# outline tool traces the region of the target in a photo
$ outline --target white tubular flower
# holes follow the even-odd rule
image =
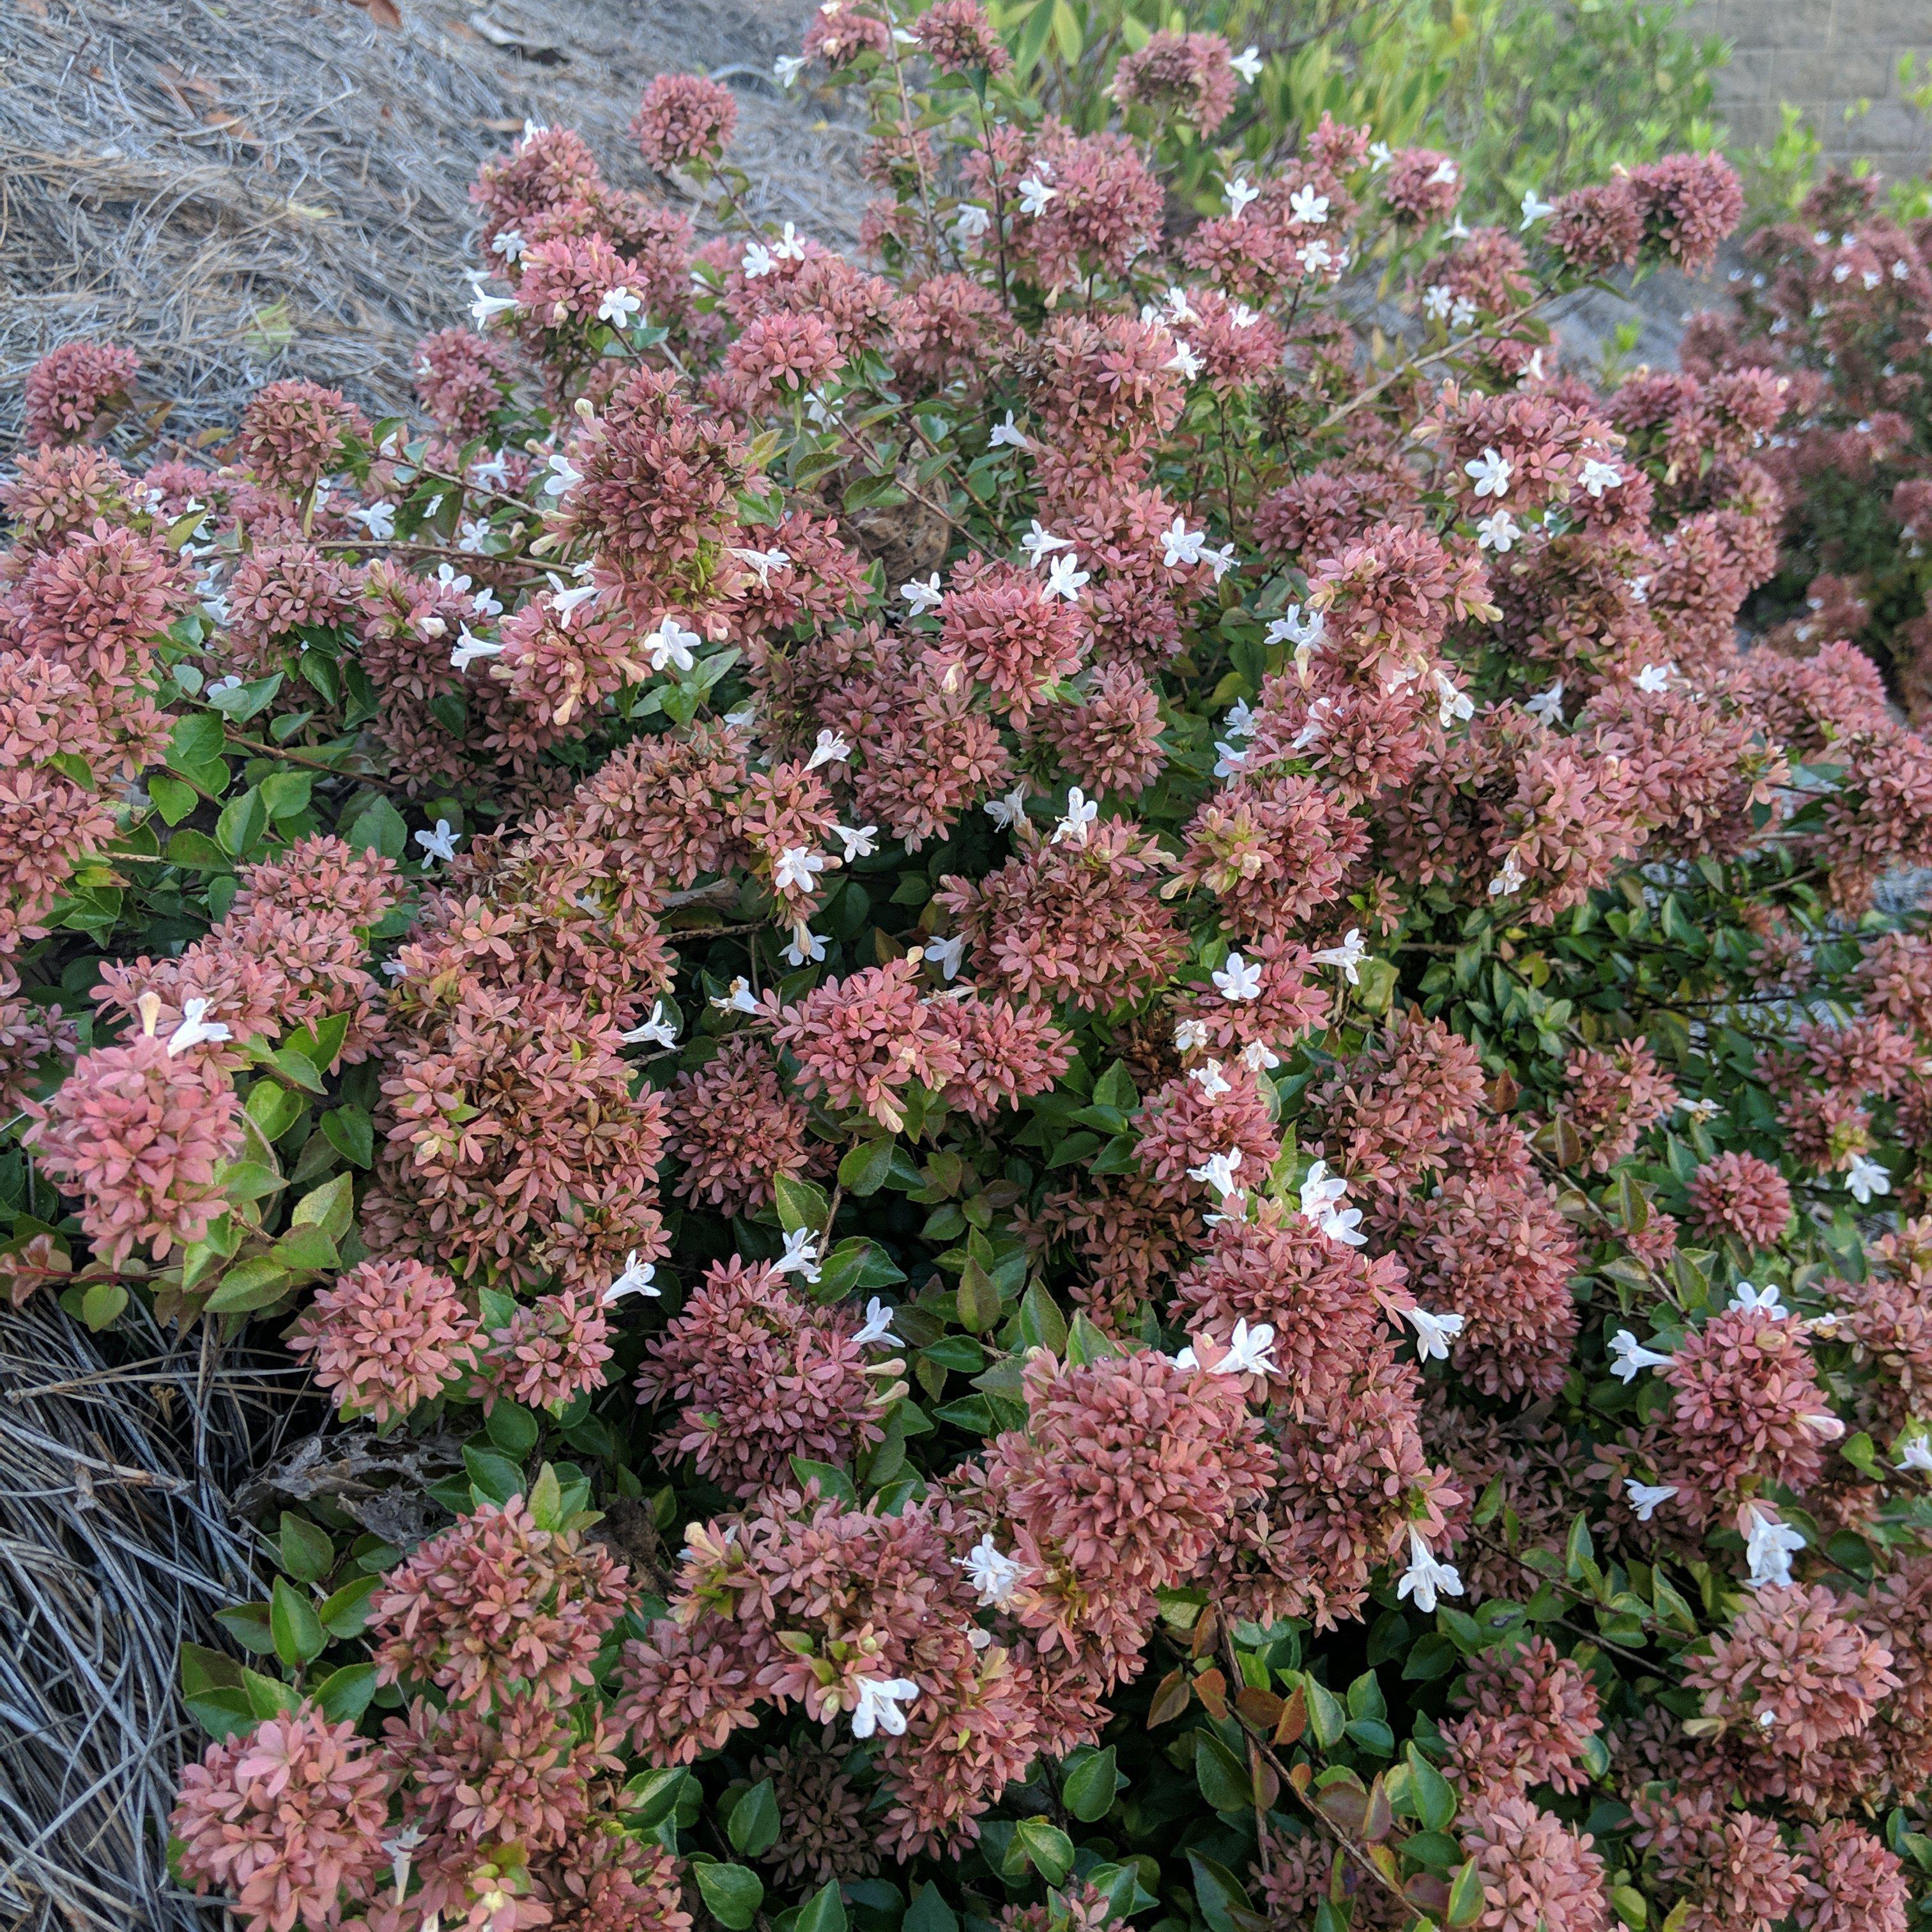
[[[1053,552],[1071,548],[1073,541],[1050,532],[1036,518],[1031,520],[1031,530],[1020,539],[1021,547],[1026,551],[1030,566],[1036,567]]]
[[[1499,555],[1508,554],[1523,533],[1508,509],[1499,509],[1488,517],[1479,520],[1476,526],[1480,548],[1495,550]]]
[[[608,1306],[628,1296],[634,1294],[656,1299],[662,1292],[654,1284],[654,1265],[640,1262],[638,1251],[633,1249],[628,1256],[625,1268],[603,1291],[599,1298],[601,1305]]]
[[[1363,1214],[1360,1209],[1352,1208],[1346,1209],[1333,1208],[1324,1215],[1320,1222],[1320,1231],[1327,1238],[1352,1247],[1365,1246],[1367,1238],[1359,1228]]]
[[[1620,488],[1624,478],[1618,466],[1594,458],[1585,461],[1580,475],[1580,485],[1593,500],[1600,500],[1606,490]]]
[[[1208,1028],[1197,1019],[1188,1018],[1178,1023],[1172,1036],[1175,1052],[1184,1055],[1207,1044],[1208,1038]]]
[[[1466,1324],[1465,1318],[1457,1314],[1438,1316],[1418,1306],[1404,1311],[1404,1318],[1417,1330],[1418,1359],[1448,1360],[1450,1343],[1462,1332]]]
[[[1554,212],[1555,204],[1540,200],[1534,189],[1524,192],[1520,205],[1522,218],[1519,231],[1526,230],[1534,224]]]
[[[1679,1494],[1678,1485],[1649,1485],[1626,1480],[1624,1490],[1640,1522],[1650,1522],[1658,1506]]]
[[[1164,366],[1182,374],[1184,381],[1192,382],[1198,378],[1204,365],[1198,353],[1185,341],[1177,338],[1174,354]]]
[[[1478,458],[1464,463],[1464,472],[1472,479],[1477,498],[1491,497],[1500,500],[1507,492],[1514,466],[1493,447],[1486,447]]]
[[[774,273],[776,265],[772,251],[764,243],[754,242],[748,245],[740,261],[740,269],[748,280],[760,279]]]
[[[1301,605],[1292,604],[1287,607],[1282,617],[1270,622],[1266,640],[1270,644],[1288,643],[1298,650],[1318,651],[1325,640],[1325,614],[1312,610],[1304,616]]]
[[[1755,1506],[1746,1545],[1749,1586],[1755,1590],[1768,1586],[1788,1586],[1792,1581],[1791,1557],[1805,1546],[1805,1538],[1799,1531]]]
[[[758,1004],[748,980],[741,976],[733,979],[725,994],[711,998],[710,1004],[720,1011],[736,1011],[753,1015],[759,1011]]]
[[[1862,1154],[1853,1154],[1844,1185],[1860,1205],[1869,1205],[1874,1197],[1891,1192],[1889,1174],[1882,1166]]]
[[[1312,953],[1312,962],[1337,968],[1347,982],[1353,986],[1360,985],[1359,967],[1368,955],[1359,928],[1350,928],[1340,945]]]
[[[811,932],[803,920],[795,922],[789,939],[781,955],[794,968],[802,968],[806,964],[822,962],[826,956],[827,945],[824,938]]]
[[[782,88],[789,89],[795,85],[807,63],[802,56],[780,56],[774,60],[772,70],[773,78]]]
[[[956,212],[951,232],[956,246],[963,248],[980,239],[991,230],[992,218],[989,210],[979,204],[964,203]]]
[[[782,1275],[797,1272],[807,1283],[815,1283],[820,1278],[818,1239],[811,1229],[800,1227],[784,1234],[783,1252],[771,1264],[774,1271]]]
[[[1249,206],[1260,197],[1260,190],[1256,188],[1244,176],[1238,176],[1227,183],[1225,191],[1231,214],[1234,219],[1241,218]]]
[[[1214,1367],[1214,1372],[1226,1375],[1269,1374],[1276,1372],[1270,1353],[1276,1333],[1272,1325],[1264,1323],[1251,1327],[1244,1318],[1236,1322],[1225,1353]]]
[[[868,1301],[864,1322],[852,1338],[854,1343],[863,1346],[880,1342],[892,1346],[904,1346],[904,1340],[892,1331],[891,1324],[895,1311],[876,1295]]]
[[[1088,829],[1097,819],[1098,802],[1088,800],[1079,787],[1070,788],[1066,812],[1059,820],[1049,842],[1055,844],[1066,841],[1083,846],[1088,842]]]
[[[1412,1598],[1417,1609],[1424,1615],[1433,1614],[1440,1595],[1459,1596],[1463,1594],[1463,1584],[1456,1568],[1436,1558],[1418,1530],[1412,1525],[1409,1530],[1411,1560],[1397,1586],[1398,1598]]]
[[[1211,569],[1215,583],[1219,584],[1231,572],[1239,568],[1233,544],[1230,542],[1218,548],[1203,548],[1201,560],[1208,564]]]
[[[1032,218],[1043,214],[1048,203],[1059,193],[1036,172],[1022,177],[1017,184],[1020,194],[1019,212]]]
[[[1321,226],[1326,223],[1330,208],[1329,197],[1318,194],[1311,185],[1304,185],[1292,193],[1289,200],[1290,214],[1294,220],[1311,226]]]
[[[662,1000],[655,1000],[649,1018],[618,1036],[621,1045],[650,1044],[668,1051],[676,1044],[676,1027],[668,1017]]]
[[[1564,721],[1563,700],[1564,692],[1564,682],[1559,680],[1552,686],[1525,700],[1523,707],[1528,714],[1552,725],[1561,724]]]
[[[1456,722],[1466,720],[1473,716],[1474,703],[1467,693],[1459,688],[1446,673],[1438,669],[1433,675],[1438,698],[1438,724],[1446,731]]]
[[[788,220],[784,223],[780,240],[772,246],[772,252],[776,260],[799,261],[806,259],[807,250],[804,240],[798,236],[794,223]]]
[[[1739,1280],[1729,1306],[1730,1311],[1750,1310],[1762,1313],[1774,1320],[1787,1318],[1790,1311],[1781,1304],[1781,1289],[1774,1283],[1760,1289],[1747,1280]]]
[[[1892,1466],[1900,1472],[1932,1474],[1932,1439],[1922,1430],[1896,1444],[1901,1452],[1900,1460]]]
[[[851,748],[848,742],[832,730],[821,728],[818,733],[814,748],[807,761],[806,770],[809,772],[830,762],[843,762],[849,760]]]
[[[910,614],[915,618],[940,609],[944,602],[938,573],[935,571],[923,580],[915,578],[904,583],[900,588],[901,598],[910,606]]]
[[[1655,694],[1667,690],[1671,676],[1676,674],[1676,668],[1674,664],[1660,665],[1646,664],[1640,670],[1635,681],[1636,688],[1647,694]]]
[[[1016,428],[1013,411],[1008,410],[1004,422],[994,427],[989,434],[988,448],[1009,447],[1023,451],[1030,450],[1032,445],[1030,440]]]
[[[517,304],[514,297],[490,296],[479,290],[470,306],[470,313],[479,330],[487,328],[496,316],[515,309]]]
[[[1518,854],[1513,850],[1506,856],[1502,868],[1490,883],[1487,890],[1490,897],[1498,898],[1511,896],[1521,890],[1526,881]]]
[[[1008,830],[1023,821],[1025,816],[1025,795],[1022,789],[1016,788],[1008,794],[986,802],[982,808],[998,829]]]
[[[1251,1041],[1244,1046],[1239,1056],[1244,1066],[1250,1071],[1258,1074],[1278,1066],[1282,1064],[1280,1058],[1267,1044],[1260,1041]]]
[[[1183,517],[1177,514],[1170,528],[1162,536],[1164,566],[1171,570],[1196,566],[1201,562],[1207,533],[1205,530],[1189,532]]]
[[[560,452],[551,454],[548,460],[548,472],[541,487],[544,494],[562,498],[582,479],[582,475],[566,454]]]
[[[1004,1609],[1009,1605],[1026,1574],[1024,1564],[998,1549],[990,1533],[986,1533],[966,1556],[951,1560],[964,1570],[982,1606]]]
[[[1305,272],[1310,274],[1318,274],[1342,265],[1324,241],[1316,238],[1296,250],[1296,259]]]
[[[1077,557],[1070,554],[1053,558],[1042,593],[1046,597],[1058,596],[1070,602],[1078,602],[1082,589],[1090,579],[1090,573],[1079,568]]]
[[[787,848],[782,852],[774,867],[773,880],[775,888],[781,892],[813,890],[818,874],[825,869],[828,861],[821,855],[802,847]]]
[[[621,329],[631,326],[634,319],[641,315],[644,305],[640,298],[622,284],[613,287],[603,296],[598,311],[598,319]]]
[[[515,228],[508,228],[500,231],[490,244],[491,251],[511,262],[519,260],[526,246],[524,236]]]
[[[393,506],[386,502],[377,502],[346,513],[348,520],[361,524],[371,539],[387,542],[394,536],[394,512]]]
[[[877,850],[878,825],[869,824],[856,828],[837,824],[832,829],[843,845],[843,860],[848,864],[856,859],[872,856]]]
[[[1318,1160],[1313,1163],[1300,1186],[1299,1210],[1304,1218],[1318,1223],[1347,1194],[1347,1184],[1344,1178],[1330,1174],[1325,1160]]]
[[[863,1741],[880,1731],[892,1736],[904,1735],[908,1720],[900,1706],[911,1704],[920,1694],[918,1684],[909,1679],[865,1677],[857,1680],[860,1702],[852,1714],[851,1726],[854,1738]]]
[[[418,830],[413,836],[415,844],[423,848],[424,856],[422,862],[425,867],[434,860],[449,863],[457,857],[455,840],[459,835],[448,820],[440,818],[431,830]]]
[[[1242,1150],[1238,1147],[1223,1153],[1215,1154],[1201,1166],[1187,1169],[1189,1178],[1213,1188],[1224,1201],[1238,1192],[1234,1177],[1242,1162]]]
[[[1258,80],[1263,68],[1263,62],[1257,46],[1250,45],[1242,54],[1232,58],[1230,64],[1232,69],[1244,83],[1251,86]]]
[[[1846,1435],[1846,1426],[1840,1417],[1828,1412],[1802,1412],[1798,1419],[1803,1426],[1822,1441],[1838,1441]]]
[[[674,615],[667,615],[662,620],[658,628],[648,634],[643,640],[652,671],[663,671],[668,664],[681,673],[692,670],[695,663],[694,649],[704,641],[699,634],[683,627]]]
[[[554,587],[549,600],[560,621],[567,624],[577,610],[586,603],[594,602],[601,594],[596,584],[583,584],[566,587],[552,573],[551,581]]]
[[[232,1036],[228,1024],[207,1018],[212,1002],[203,998],[190,998],[182,1004],[183,1018],[168,1038],[166,1051],[171,1058],[194,1046],[204,1043],[228,1042]]]
[[[962,936],[928,938],[921,950],[924,958],[940,967],[943,977],[948,982],[956,977],[962,966],[965,940]]]
[[[1190,1070],[1188,1077],[1199,1084],[1206,1099],[1211,1101],[1232,1090],[1232,1085],[1222,1076],[1222,1063],[1217,1059],[1210,1058],[1201,1066]]]
[[[1238,952],[1230,952],[1224,967],[1211,974],[1212,983],[1224,1000],[1232,1003],[1251,1001],[1260,998],[1262,984],[1262,970],[1259,963],[1248,961]]]
[[[1674,1358],[1671,1355],[1648,1348],[1639,1343],[1632,1330],[1621,1328],[1611,1339],[1608,1349],[1612,1359],[1611,1372],[1617,1378],[1629,1384],[1642,1369],[1668,1366]]]

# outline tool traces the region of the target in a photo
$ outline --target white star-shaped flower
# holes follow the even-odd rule
[[[1366,1236],[1360,1232],[1361,1210],[1352,1208],[1346,1209],[1332,1208],[1323,1216],[1318,1228],[1325,1238],[1354,1248],[1366,1245]]]
[[[432,860],[452,862],[457,856],[455,839],[459,836],[448,820],[439,818],[432,830],[418,830],[413,835],[415,843],[424,849],[425,868]]]
[[[1550,686],[1525,700],[1523,707],[1528,713],[1550,724],[1560,724],[1564,721],[1562,706],[1564,692],[1564,682],[1559,680]]]
[[[832,830],[842,842],[843,860],[848,864],[856,859],[871,856],[877,850],[877,825],[870,824],[856,828],[836,824]]]
[[[842,736],[829,728],[821,728],[817,734],[814,746],[807,761],[806,770],[809,772],[830,762],[844,762],[849,759],[851,746]]]
[[[1371,142],[1368,152],[1372,172],[1378,172],[1389,164],[1393,158],[1393,151],[1390,144],[1385,140],[1378,140]]]
[[[904,1346],[904,1340],[893,1331],[891,1324],[896,1311],[875,1296],[868,1300],[862,1324],[851,1338],[855,1345],[865,1347],[880,1341],[891,1346]]]
[[[1624,480],[1622,472],[1616,464],[1592,458],[1585,462],[1580,473],[1580,484],[1593,500],[1600,500],[1606,490],[1620,488]]]
[[[1852,1154],[1844,1185],[1860,1205],[1868,1205],[1875,1196],[1888,1194],[1891,1192],[1889,1174],[1883,1167],[1862,1153]]]
[[[1245,330],[1254,327],[1261,319],[1259,313],[1240,300],[1230,302],[1227,313],[1228,320],[1234,326]]]
[[[900,595],[910,607],[910,614],[915,618],[940,609],[944,602],[938,574],[936,571],[925,580],[911,579],[901,586]]]
[[[1438,698],[1438,724],[1443,730],[1449,729],[1455,722],[1466,720],[1473,716],[1474,704],[1468,694],[1459,688],[1446,673],[1438,669],[1433,674]]]
[[[502,230],[494,237],[490,244],[491,251],[508,261],[514,262],[520,259],[526,245],[524,237],[518,229],[512,227]]]
[[[1418,1356],[1420,1360],[1448,1360],[1450,1343],[1464,1330],[1466,1319],[1459,1314],[1436,1315],[1416,1306],[1403,1311],[1405,1318],[1416,1329]]]
[[[1070,602],[1078,602],[1082,588],[1090,580],[1090,572],[1079,569],[1078,556],[1071,554],[1054,557],[1049,566],[1047,578],[1041,590],[1043,597],[1058,596]]]
[[[1206,530],[1189,531],[1181,515],[1177,514],[1168,530],[1162,534],[1164,567],[1171,569],[1194,566],[1201,562],[1207,534]]]
[[[1480,548],[1495,550],[1499,554],[1508,554],[1523,533],[1508,509],[1498,509],[1490,516],[1478,520],[1477,526],[1478,540]]]
[[[1215,1372],[1224,1375],[1269,1374],[1276,1372],[1276,1366],[1270,1357],[1276,1330],[1270,1324],[1264,1323],[1251,1327],[1244,1318],[1236,1321],[1225,1354],[1215,1366]]]
[[[197,1045],[228,1042],[232,1036],[228,1024],[207,1018],[213,1003],[203,998],[190,998],[182,1003],[183,1017],[167,1040],[166,1052],[171,1058]]]
[[[1538,221],[1545,218],[1555,212],[1554,204],[1541,200],[1532,188],[1525,191],[1520,202],[1521,216],[1520,230],[1526,230]]]
[[[1674,1358],[1671,1355],[1649,1348],[1639,1343],[1632,1330],[1621,1328],[1611,1339],[1609,1346],[1612,1376],[1628,1384],[1632,1382],[1642,1369],[1669,1366]]]
[[[1240,1058],[1244,1066],[1250,1071],[1258,1074],[1278,1066],[1281,1064],[1280,1057],[1262,1041],[1251,1041],[1243,1047]]]
[[[458,548],[460,551],[472,554],[482,554],[494,532],[488,518],[460,519]]]
[[[662,1292],[654,1284],[655,1267],[650,1263],[640,1262],[638,1250],[631,1250],[624,1268],[610,1283],[599,1296],[600,1305],[608,1306],[629,1295],[638,1294],[657,1299]]]
[[[567,623],[578,609],[586,603],[596,602],[601,592],[595,584],[581,584],[566,587],[553,572],[549,578],[554,587],[548,600],[561,622]]]
[[[1488,496],[1500,500],[1507,492],[1514,466],[1493,447],[1485,448],[1478,458],[1464,463],[1464,472],[1474,482],[1474,495],[1479,499]]]
[[[662,619],[658,628],[647,634],[643,640],[652,671],[662,672],[670,664],[682,674],[694,668],[694,648],[703,642],[700,634],[682,626],[674,614],[667,614]]]
[[[1198,1019],[1187,1018],[1178,1022],[1173,1034],[1173,1045],[1177,1053],[1184,1055],[1206,1045],[1209,1036],[1206,1025]]]
[[[1506,855],[1502,868],[1489,884],[1487,890],[1490,897],[1498,898],[1511,896],[1521,890],[1527,880],[1517,853],[1513,850]]]
[[[998,1549],[990,1533],[986,1533],[965,1556],[952,1559],[966,1572],[982,1606],[1006,1608],[1025,1576],[1024,1565]]]
[[[1333,268],[1338,268],[1342,265],[1324,241],[1316,238],[1296,250],[1296,259],[1306,273],[1318,274]]]
[[[1211,974],[1212,982],[1223,999],[1232,1003],[1254,1000],[1260,997],[1262,985],[1262,970],[1259,963],[1246,960],[1239,952],[1230,952],[1224,967]]]
[[[1330,210],[1330,197],[1318,194],[1312,185],[1304,185],[1292,192],[1289,199],[1290,214],[1294,220],[1311,226],[1321,226],[1325,223]]]
[[[774,79],[782,88],[789,89],[795,85],[807,63],[802,56],[777,56],[773,63],[772,73]]]
[[[598,319],[620,329],[628,328],[634,318],[642,314],[643,304],[640,298],[621,284],[605,292],[597,312]]]
[[[1299,1195],[1299,1211],[1302,1217],[1318,1224],[1347,1194],[1347,1183],[1342,1177],[1330,1174],[1324,1160],[1318,1160],[1313,1163],[1301,1184]]]
[[[748,565],[757,574],[761,586],[769,587],[770,573],[773,569],[789,565],[792,560],[788,553],[781,548],[764,550],[734,548],[732,554]]]
[[[1242,217],[1249,206],[1260,197],[1260,190],[1254,186],[1244,176],[1238,176],[1227,182],[1225,190],[1232,217],[1237,218]]]
[[[1020,195],[1019,211],[1026,216],[1036,218],[1043,213],[1048,202],[1058,195],[1059,190],[1042,178],[1037,171],[1022,177],[1018,184]]]
[[[798,236],[794,223],[788,220],[783,224],[781,238],[771,248],[775,260],[782,260],[802,261],[806,258],[808,250],[804,240]]]
[[[929,938],[920,950],[924,958],[939,966],[943,976],[948,982],[956,977],[962,966],[965,941],[962,936]]]
[[[548,459],[548,472],[541,487],[544,494],[562,498],[582,479],[582,474],[565,452],[553,452]]]
[[[1729,1306],[1730,1312],[1748,1311],[1761,1313],[1774,1320],[1787,1319],[1790,1311],[1782,1304],[1780,1287],[1771,1283],[1760,1289],[1747,1280],[1739,1280]]]
[[[794,968],[800,968],[807,964],[820,962],[826,957],[827,946],[824,938],[811,932],[803,920],[794,922],[786,946],[782,950],[782,956]]]
[[[827,861],[824,856],[803,847],[786,848],[780,854],[773,868],[774,886],[781,892],[814,890],[818,874],[826,868]]]
[[[1425,316],[1435,320],[1447,320],[1454,300],[1454,292],[1447,284],[1436,284],[1430,286],[1424,292],[1423,308]]]
[[[646,1020],[619,1035],[620,1042],[626,1045],[651,1044],[668,1050],[676,1045],[676,1027],[667,1016],[663,1001],[655,1000],[651,1013]]]
[[[387,542],[394,536],[394,508],[387,502],[377,502],[346,513],[348,520],[361,524],[371,539]]]
[[[1675,674],[1676,668],[1673,663],[1661,665],[1646,664],[1640,670],[1635,680],[1636,687],[1639,691],[1651,694],[1660,694],[1668,689],[1670,677]]]
[[[1252,85],[1258,80],[1263,68],[1263,62],[1257,46],[1250,45],[1240,56],[1232,58],[1230,64],[1233,70],[1245,84]]]
[[[1200,1085],[1204,1097],[1210,1102],[1232,1090],[1232,1085],[1223,1076],[1222,1061],[1210,1058],[1202,1066],[1190,1070],[1187,1077]]]
[[[1461,1596],[1464,1587],[1457,1570],[1435,1558],[1418,1530],[1412,1525],[1409,1529],[1411,1560],[1397,1586],[1398,1598],[1412,1598],[1418,1610],[1426,1616],[1435,1612],[1439,1595]]]
[[[1202,1165],[1186,1169],[1190,1178],[1212,1187],[1223,1199],[1238,1191],[1234,1177],[1242,1161],[1242,1150],[1238,1147],[1227,1151],[1213,1154]]]
[[[982,206],[965,202],[956,211],[951,234],[956,246],[964,248],[984,236],[992,228],[992,218],[990,211]]]
[[[1749,1570],[1749,1587],[1759,1589],[1769,1585],[1788,1587],[1792,1580],[1790,1557],[1805,1546],[1805,1539],[1801,1532],[1771,1516],[1762,1508],[1753,1508],[1752,1526],[1747,1538],[1746,1552]]]
[[[1097,820],[1098,802],[1088,800],[1080,787],[1070,788],[1066,811],[1057,824],[1050,842],[1056,844],[1067,841],[1083,846],[1088,842],[1088,828]]]
[[[1671,1484],[1651,1485],[1626,1480],[1624,1490],[1640,1522],[1650,1522],[1658,1506],[1679,1494],[1679,1486]]]
[[[1265,640],[1270,644],[1288,643],[1299,652],[1318,651],[1325,640],[1325,613],[1310,610],[1304,617],[1301,605],[1290,604],[1280,617],[1270,621]]]
[[[1176,338],[1174,353],[1164,366],[1167,368],[1181,373],[1185,381],[1192,382],[1198,377],[1204,365],[1199,356],[1186,341]]]

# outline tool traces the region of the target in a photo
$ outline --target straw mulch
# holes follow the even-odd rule
[[[18,436],[20,378],[47,346],[80,335],[117,340],[141,350],[148,398],[176,400],[171,431],[232,422],[241,398],[264,375],[299,374],[344,386],[368,407],[396,407],[408,398],[410,352],[424,332],[460,320],[469,296],[460,274],[472,222],[467,190],[478,161],[504,148],[527,118],[581,128],[615,181],[677,194],[651,178],[625,132],[644,83],[662,69],[711,71],[734,87],[741,110],[734,155],[760,184],[756,212],[841,246],[852,239],[865,192],[857,176],[858,130],[825,122],[822,104],[780,93],[768,77],[774,56],[796,50],[811,0],[10,0],[0,8],[0,447]]]

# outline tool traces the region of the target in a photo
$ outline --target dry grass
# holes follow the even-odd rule
[[[526,117],[580,127],[615,181],[650,185],[624,130],[645,82],[664,68],[718,72],[739,94],[741,130],[733,153],[760,184],[758,210],[838,244],[851,239],[862,196],[852,130],[825,124],[818,104],[779,94],[767,79],[772,56],[797,46],[808,0],[401,0],[399,28],[340,0],[11,0],[0,9],[0,442],[18,436],[20,378],[46,347],[79,335],[114,338],[141,350],[150,394],[179,399],[172,427],[225,422],[262,372],[304,374],[346,387],[368,406],[394,406],[407,398],[409,352],[422,334],[462,318],[469,184],[478,161],[503,148]]]

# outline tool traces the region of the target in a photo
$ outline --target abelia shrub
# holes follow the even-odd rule
[[[416,1547],[387,1543],[349,1495],[286,1513],[272,1596],[228,1619],[252,1658],[190,1652],[184,1685],[214,1742],[183,1771],[174,1868],[253,1931],[1066,1928],[1850,1926],[1904,1932],[1932,1848],[1917,1827],[1932,1766],[1932,946],[1901,874],[1932,860],[1932,758],[1851,643],[1804,657],[1736,641],[1793,498],[1764,447],[1792,405],[1786,371],[1752,362],[1597,389],[1562,366],[1546,314],[1585,275],[1706,259],[1738,212],[1722,162],[1682,155],[1470,230],[1456,160],[1323,121],[1273,170],[1228,168],[1211,216],[1174,219],[1165,184],[1240,101],[1256,63],[1203,34],[1156,34],[1117,69],[1125,134],[1058,125],[974,0],[898,17],[851,0],[815,15],[802,62],[865,97],[883,202],[866,265],[742,218],[728,95],[696,79],[654,83],[634,129],[649,159],[707,188],[717,233],[611,188],[582,140],[534,128],[482,170],[471,322],[422,345],[422,417],[377,419],[305,382],[271,385],[203,468],[114,418],[123,362],[68,353],[34,379],[38,444],[0,490],[0,865],[6,1286],[104,1329],[128,1310],[287,1350],[352,1441],[464,1460],[381,1523],[423,1522]],[[1362,340],[1336,290],[1366,266],[1412,306],[1407,334]]]

